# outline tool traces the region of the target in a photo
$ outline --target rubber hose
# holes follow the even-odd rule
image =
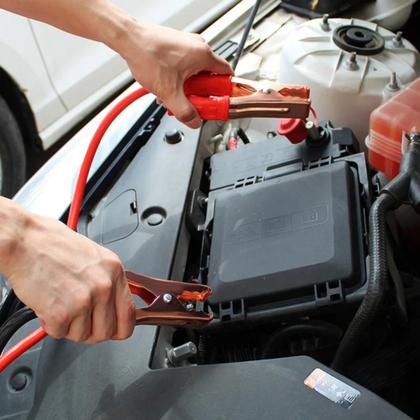
[[[298,334],[307,334],[339,340],[342,335],[341,329],[335,325],[325,322],[318,321],[316,322],[292,325],[287,326],[275,332],[270,338],[264,347],[261,353],[261,358],[268,358],[276,355],[276,351],[279,347],[279,343],[285,342],[292,336]]]
[[[0,328],[7,321],[10,316],[14,314],[17,310],[21,309],[24,305],[16,296],[13,290],[14,289],[10,290],[5,300],[1,306],[0,307]]]
[[[386,234],[386,214],[391,208],[395,208],[397,201],[390,195],[386,193],[380,195],[372,205],[369,218],[369,225],[370,229],[369,238],[369,253],[370,257],[368,283],[367,291],[365,296],[350,324],[347,329],[343,338],[340,343],[331,366],[331,368],[342,373],[352,360],[359,345],[363,334],[367,331],[382,305],[385,293],[385,289],[388,277],[388,268],[386,254],[387,239]]]
[[[28,307],[25,307],[20,309],[10,316],[0,329],[0,355],[10,339],[16,332],[19,329],[28,322],[36,317],[35,313]]]
[[[239,60],[243,53],[245,46],[247,40],[251,29],[253,25],[259,8],[261,4],[262,0],[256,0],[252,10],[248,19],[243,33],[238,47],[235,54],[234,60],[232,64],[233,71],[234,70],[235,70],[238,64]]]

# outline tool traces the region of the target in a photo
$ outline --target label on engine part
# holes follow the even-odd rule
[[[316,368],[304,381],[304,384],[330,400],[344,408],[350,408],[360,395],[359,391],[320,369]]]

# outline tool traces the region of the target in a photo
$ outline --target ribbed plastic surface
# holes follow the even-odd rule
[[[314,19],[303,24],[289,35],[285,43],[279,58],[278,77],[279,82],[304,85],[310,87],[312,104],[316,111],[320,120],[330,120],[336,127],[350,127],[364,149],[364,140],[369,133],[369,114],[383,103],[383,96],[390,79],[392,72],[396,72],[400,85],[407,85],[412,82],[420,75],[419,54],[411,43],[404,39],[398,45],[393,42],[394,34],[372,22],[368,22],[356,19],[329,19],[330,30],[324,32],[321,19]],[[384,50],[374,55],[357,55],[354,65],[350,64],[351,52],[340,49],[333,41],[333,34],[336,29],[347,25],[354,25],[373,31],[385,41]]]
[[[415,131],[420,131],[420,77],[399,94],[395,96],[375,110],[371,115],[370,122],[370,132],[366,142],[369,151],[368,155],[370,164],[378,170],[384,173],[390,178],[395,177],[399,172],[400,161],[402,156],[403,140],[406,134]]]

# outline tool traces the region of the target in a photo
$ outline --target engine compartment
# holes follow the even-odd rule
[[[204,411],[198,394],[217,395],[221,416],[240,384],[247,390],[240,403],[256,416],[252,406],[275,408],[267,388],[275,388],[289,418],[302,418],[309,412],[286,411],[289,392],[299,407],[301,398],[308,398],[310,414],[327,412],[322,400],[312,400],[303,383],[320,364],[331,366],[347,330],[367,292],[371,264],[369,214],[388,178],[368,164],[364,140],[352,130],[351,120],[359,119],[366,128],[371,110],[400,91],[419,74],[418,54],[409,40],[393,47],[395,34],[382,31],[389,50],[385,65],[374,58],[358,57],[357,70],[369,70],[375,89],[343,95],[344,82],[333,93],[329,110],[313,102],[320,118],[311,117],[312,127],[301,142],[295,144],[278,131],[279,120],[257,119],[205,123],[199,132],[187,129],[154,104],[130,131],[90,184],[78,231],[117,253],[128,269],[154,276],[207,284],[214,293],[202,307],[215,318],[201,331],[166,327],[138,327],[131,342],[119,344],[125,351],[118,354],[117,344],[107,343],[96,350],[70,343],[59,344],[47,341],[41,358],[40,349],[27,356],[15,370],[26,369],[32,356],[45,372],[37,380],[43,390],[54,380],[65,391],[72,381],[96,395],[91,383],[104,388],[96,408],[81,390],[74,390],[81,407],[74,400],[54,402],[54,390],[35,404],[35,414],[47,412],[48,404],[68,404],[82,418],[88,413],[136,418],[136,404],[147,404],[152,418],[188,418],[186,406],[196,413]],[[389,275],[384,303],[377,318],[362,333],[358,350],[345,369],[332,373],[362,392],[361,402],[343,415],[389,418],[404,417],[391,404],[414,418],[420,415],[415,389],[420,368],[420,276],[420,268],[416,247],[420,231],[420,218],[409,205],[387,215]],[[248,78],[276,80],[279,75],[279,58],[288,36],[307,19],[275,7],[255,24],[237,74]],[[404,60],[404,72],[397,77],[398,89],[392,90],[383,75],[392,76],[395,61]],[[149,395],[169,396],[175,388],[181,396],[160,403],[150,402]],[[342,114],[344,123],[349,109],[353,110],[348,127],[328,115]],[[351,58],[351,52],[335,52],[341,65]],[[223,41],[217,49],[229,58],[229,47]],[[248,397],[259,387],[257,402]],[[275,380],[276,374],[285,385],[282,389]],[[368,391],[388,400],[389,405]],[[345,71],[357,78],[351,67]],[[310,25],[326,23],[319,19]]]
[[[330,99],[331,114],[349,122],[349,127],[333,126],[334,121],[320,120],[318,136],[310,133],[302,143],[294,144],[278,133],[276,120],[246,120],[219,125],[208,122],[201,135],[200,142],[207,151],[198,165],[200,182],[191,187],[184,226],[190,236],[188,256],[183,264],[183,280],[197,279],[214,290],[205,308],[214,314],[214,319],[204,330],[192,333],[160,331],[151,366],[157,368],[180,366],[190,363],[213,364],[308,355],[328,365],[332,363],[343,336],[366,293],[369,264],[369,211],[380,190],[389,180],[366,163],[365,142],[359,133],[368,131],[368,116],[374,108],[394,95],[389,84],[376,78],[374,92],[351,91],[358,99],[344,94],[345,102],[339,104],[340,90],[346,91],[345,81]],[[420,360],[415,354],[419,344],[416,330],[418,296],[416,291],[418,267],[416,261],[405,257],[407,250],[400,237],[403,218],[397,213],[389,216],[390,236],[388,253],[392,262],[390,283],[387,287],[387,300],[380,319],[376,319],[365,335],[351,364],[345,368],[346,375],[376,392],[413,416],[417,409],[411,392]],[[297,22],[286,21],[284,26],[245,57],[241,70],[245,76],[274,78],[273,64],[283,46],[277,37]],[[403,41],[413,69],[398,77],[399,91],[418,75],[418,54],[412,45]],[[193,343],[196,348],[189,356],[174,362],[165,357],[168,348],[182,349],[185,343]],[[410,230],[418,232],[420,219],[405,206],[399,212],[412,214]],[[366,65],[375,72],[379,61],[370,58]],[[384,37],[386,45],[392,44],[395,35],[387,33]],[[239,131],[243,132],[231,148],[230,139]],[[391,59],[386,64],[388,74],[392,74],[393,64]],[[357,120],[358,137],[349,128]],[[403,265],[400,274],[393,269],[398,263]],[[263,34],[270,22],[262,21]],[[289,76],[290,81],[301,82],[299,78]],[[321,105],[321,115],[329,114]],[[254,34],[256,45],[261,35]],[[350,60],[345,52],[340,59]],[[312,21],[312,27],[323,21]],[[401,300],[401,287],[406,298]]]

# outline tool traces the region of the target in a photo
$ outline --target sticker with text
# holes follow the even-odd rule
[[[359,391],[320,369],[316,368],[304,381],[304,384],[330,400],[344,408],[350,408],[360,395]]]

